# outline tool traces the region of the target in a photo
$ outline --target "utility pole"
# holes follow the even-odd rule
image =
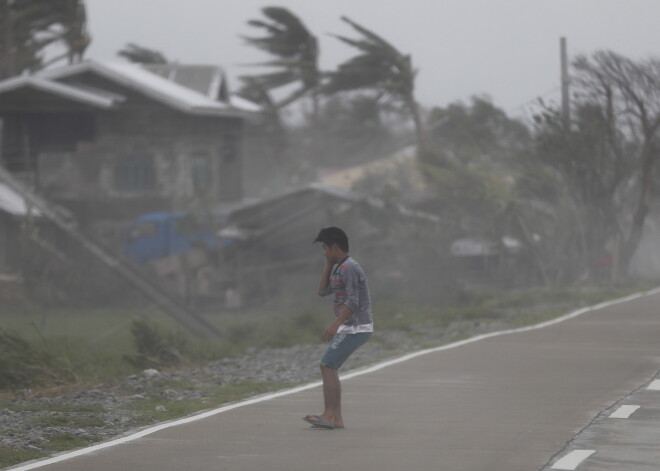
[[[562,106],[562,117],[565,129],[570,130],[570,110],[569,87],[570,80],[568,72],[568,65],[567,42],[565,37],[560,37],[560,44],[561,68],[561,84]]]

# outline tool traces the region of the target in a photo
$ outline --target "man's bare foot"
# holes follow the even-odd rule
[[[344,429],[345,427],[342,421],[334,421],[329,418],[322,415],[307,415],[302,419],[309,423],[314,427],[321,428],[329,428]]]

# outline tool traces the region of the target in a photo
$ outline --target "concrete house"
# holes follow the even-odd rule
[[[135,64],[87,61],[28,76],[21,76],[0,82],[0,117],[2,121],[1,164],[10,171],[35,186],[43,196],[69,209],[81,220],[129,219],[146,212],[186,209],[196,203],[216,205],[240,200],[243,196],[242,145],[245,119],[249,108],[235,106],[229,100],[223,101],[159,75]]]

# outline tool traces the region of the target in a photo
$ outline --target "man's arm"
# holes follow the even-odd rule
[[[320,281],[318,291],[319,296],[327,296],[331,291],[327,288],[329,287],[331,272],[333,267],[333,263],[327,262],[323,270]]]
[[[347,307],[343,307],[339,314],[333,323],[325,329],[321,337],[322,341],[327,342],[331,340],[337,332],[340,326],[353,315],[353,311]]]

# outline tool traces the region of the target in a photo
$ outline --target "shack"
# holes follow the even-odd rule
[[[313,183],[275,196],[242,204],[228,211],[224,228],[217,234],[226,240],[235,240],[234,244],[227,246],[221,263],[222,281],[245,300],[267,299],[276,296],[313,292],[323,261],[321,249],[311,243],[321,228],[333,225],[345,228],[351,241],[351,252],[364,266],[378,271],[381,286],[387,291],[393,283],[413,293],[418,277],[435,278],[436,285],[441,283],[437,275],[442,269],[441,265],[429,266],[428,259],[442,260],[443,256],[440,243],[444,233],[442,221],[435,216],[361,195],[342,188],[317,183]],[[427,262],[424,267],[419,266],[423,259]]]

